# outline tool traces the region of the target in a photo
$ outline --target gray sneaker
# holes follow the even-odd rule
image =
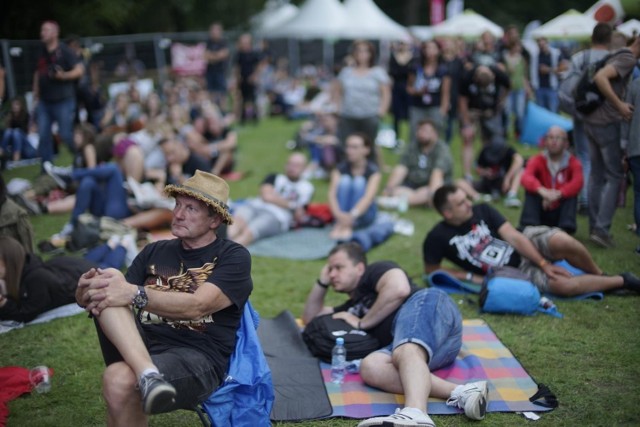
[[[164,380],[163,376],[159,373],[151,373],[141,377],[139,383],[139,388],[141,392],[144,413],[153,414],[169,411],[175,402],[176,390],[171,384]]]
[[[611,235],[607,232],[596,229],[593,229],[589,237],[589,240],[599,246],[605,248],[615,248],[615,243]]]
[[[461,387],[457,387],[446,402],[447,405],[452,406],[456,406],[461,409],[463,409],[466,416],[471,419],[478,420],[484,419],[488,400],[488,390],[486,380],[477,382],[466,384]]]
[[[59,167],[55,166],[49,161],[45,161],[42,165],[44,170],[56,183],[61,189],[66,189],[68,185],[71,181],[72,167]]]

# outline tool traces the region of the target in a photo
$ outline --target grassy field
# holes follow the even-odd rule
[[[542,416],[538,426],[617,425],[640,425],[640,418],[635,399],[640,393],[638,354],[640,349],[640,298],[636,296],[608,296],[601,302],[556,302],[565,318],[559,319],[542,315],[528,317],[481,314],[472,302],[460,299],[459,306],[465,318],[483,318],[521,362],[535,380],[548,385],[558,398],[560,407]],[[55,369],[52,391],[44,395],[35,394],[11,401],[8,426],[105,426],[105,415],[99,382],[103,366],[92,322],[82,315],[16,330],[0,335],[0,366],[33,366],[44,364]],[[273,317],[285,309],[297,316],[301,314],[305,298],[322,265],[322,261],[292,261],[254,257],[252,274],[255,286],[251,300],[263,317]],[[281,170],[287,155],[285,143],[292,135],[298,124],[271,118],[255,127],[239,129],[240,149],[237,169],[247,174],[244,180],[231,183],[231,198],[241,198],[256,194],[259,183],[268,172]],[[421,249],[425,233],[440,219],[434,211],[413,209],[403,215],[416,223],[416,233],[410,237],[396,235],[369,253],[370,261],[390,259],[400,263],[419,283],[422,272]],[[632,253],[639,240],[626,230],[626,224],[632,222],[631,201],[626,208],[618,210],[612,230],[618,244],[617,249],[603,250],[586,243],[597,261],[608,274],[629,270],[640,275],[640,257]],[[32,217],[38,241],[58,232],[67,219],[67,215]],[[192,412],[178,411],[170,414],[155,416],[150,419],[151,426],[196,426],[199,422]],[[483,425],[500,426],[524,425],[527,421],[518,414],[488,414]],[[355,420],[330,420],[295,423],[304,427],[356,426]],[[462,416],[435,416],[434,421],[442,427],[472,423]],[[33,179],[39,171],[37,167],[3,172],[6,181],[17,176]],[[584,217],[580,217],[577,238],[587,242],[587,225]],[[327,186],[325,182],[317,182],[315,200],[325,201]],[[520,211],[496,205],[516,225]],[[386,165],[393,165],[397,159],[395,152],[384,150]],[[454,158],[459,159],[459,140],[453,143]],[[344,297],[331,292],[329,296],[333,302],[343,301]],[[533,154],[532,148],[518,146],[525,156]]]

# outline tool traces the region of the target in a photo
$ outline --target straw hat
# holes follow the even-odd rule
[[[183,195],[191,197],[201,201],[210,206],[221,216],[224,223],[229,224],[233,223],[227,204],[229,193],[229,186],[223,179],[210,173],[197,170],[193,176],[185,181],[182,185],[167,185],[164,190],[167,195],[174,197],[177,195]]]

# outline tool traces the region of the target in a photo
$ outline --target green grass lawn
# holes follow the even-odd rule
[[[560,407],[543,415],[537,426],[624,425],[640,425],[640,418],[635,399],[640,395],[638,357],[640,346],[640,297],[607,296],[602,302],[556,302],[565,318],[559,319],[543,315],[530,317],[481,314],[473,303],[460,298],[459,306],[465,318],[483,318],[521,362],[535,380],[548,385],[558,398]],[[103,365],[92,321],[82,315],[16,330],[0,335],[0,366],[33,366],[44,364],[55,369],[51,393],[42,395],[34,394],[11,401],[8,426],[84,426],[105,425],[105,412],[101,392],[101,375]],[[273,317],[283,310],[290,310],[296,317],[301,314],[305,298],[322,265],[322,261],[292,261],[254,257],[252,274],[255,287],[251,300],[263,317]],[[271,118],[257,126],[239,129],[240,148],[237,169],[246,173],[245,179],[230,183],[232,199],[255,195],[260,182],[268,172],[282,170],[288,152],[284,142],[291,137],[298,124]],[[398,262],[419,284],[422,273],[422,241],[426,233],[440,218],[434,211],[413,209],[403,215],[416,223],[416,233],[410,237],[396,235],[369,253],[369,261],[388,259]],[[618,210],[612,230],[618,244],[615,249],[604,250],[586,243],[598,263],[610,274],[628,270],[640,275],[640,258],[632,252],[639,240],[626,230],[626,224],[632,222],[630,191],[626,208]],[[198,426],[198,418],[188,410],[151,417],[150,424],[154,426]],[[58,232],[67,219],[67,215],[32,217],[38,241]],[[528,422],[518,414],[488,414],[483,424],[502,426],[523,425]],[[435,416],[434,421],[442,427],[474,423],[461,416]],[[357,421],[333,419],[295,424],[302,426],[355,426]],[[34,178],[38,172],[38,166],[4,172],[6,182],[15,177]],[[316,201],[326,201],[327,183],[316,182]],[[587,242],[587,225],[584,217],[580,217],[577,238]],[[515,225],[520,212],[496,205]],[[385,149],[386,165],[394,165],[398,155]],[[535,152],[530,147],[518,146],[525,157]],[[454,158],[459,159],[459,139],[453,142]],[[332,302],[344,301],[344,296],[329,293]],[[58,163],[63,164],[68,157],[63,155]],[[457,164],[456,176],[462,174]]]

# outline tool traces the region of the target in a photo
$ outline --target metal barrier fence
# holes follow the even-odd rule
[[[80,39],[84,47],[89,50],[91,63],[100,68],[100,79],[103,87],[112,82],[125,80],[133,74],[139,77],[151,78],[160,86],[170,75],[171,56],[170,49],[173,42],[179,42],[185,44],[194,44],[207,41],[208,32],[185,32],[183,33],[164,33],[124,35],[93,37],[85,37]],[[340,41],[335,43],[319,40],[300,41],[288,39],[269,39],[268,44],[269,52],[274,60],[281,57],[289,58],[290,72],[295,73],[305,64],[322,65],[328,70],[334,70],[334,63],[340,62],[348,49],[350,41]],[[0,39],[0,57],[5,69],[6,79],[6,99],[32,91],[33,77],[41,44],[39,40],[18,40]],[[226,35],[232,55],[235,48],[234,41],[240,36],[238,32],[227,31]]]

